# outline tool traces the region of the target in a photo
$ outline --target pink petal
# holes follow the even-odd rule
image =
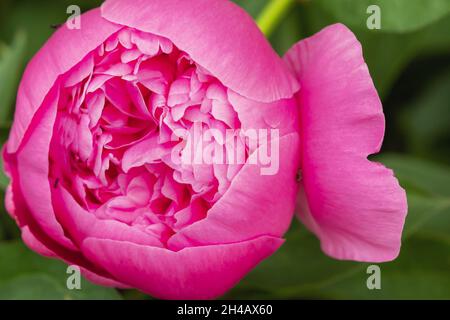
[[[179,104],[186,103],[189,99],[190,85],[190,81],[187,79],[182,78],[174,81],[171,85],[169,92],[168,102],[167,103],[169,107],[172,107]]]
[[[170,149],[158,143],[158,136],[152,135],[146,139],[137,143],[128,149],[124,154],[122,161],[122,167],[124,172],[128,172],[132,168],[141,166],[147,163],[152,163],[159,162],[164,155],[170,153]]]
[[[25,226],[21,229],[22,233],[22,238],[25,244],[32,250],[38,253],[43,256],[54,258],[59,258],[63,260],[70,265],[74,265],[74,263],[63,259],[37,239],[30,230],[28,226]],[[80,269],[82,274],[89,280],[99,285],[118,288],[129,288],[125,285],[107,277],[99,275],[92,271],[82,266],[78,266]]]
[[[261,235],[282,236],[290,225],[294,211],[295,199],[297,192],[296,174],[298,169],[298,148],[291,148],[299,143],[298,134],[294,133],[280,138],[279,172],[274,175],[261,175],[261,166],[247,163],[234,179],[230,187],[223,197],[209,210],[206,218],[183,229],[173,236],[168,243],[169,248],[176,250],[196,244],[206,245],[244,241]]]
[[[71,72],[65,80],[65,86],[67,87],[71,87],[81,83],[84,79],[88,78],[93,72],[94,66],[94,59],[92,55],[85,59],[75,67],[73,68]]]
[[[67,245],[63,246],[51,237],[54,233],[47,234],[46,230],[36,223],[34,216],[26,202],[18,183],[19,179],[16,164],[10,167],[11,170],[13,193],[15,207],[14,210],[18,224],[22,231],[22,237],[26,245],[31,249],[42,255],[52,257],[58,257],[67,263],[73,265],[77,265],[81,267],[83,273],[91,280],[99,284],[112,285],[119,287],[126,287],[115,280],[103,270],[94,265],[85,259],[80,253],[77,248],[73,247],[73,250],[68,250]],[[50,226],[54,219],[53,215],[49,214]],[[7,154],[6,159],[12,162],[12,156]]]
[[[82,208],[64,188],[60,187],[54,191],[54,201],[57,214],[59,219],[75,242],[79,245],[88,237],[93,237],[103,239],[108,239],[133,242],[139,244],[150,246],[162,246],[159,240],[140,230],[129,226],[123,223],[113,220],[106,220],[98,219],[93,212],[89,212]]]
[[[27,247],[41,255],[46,257],[50,257],[52,258],[59,257],[53,251],[48,248],[40,241],[36,238],[30,230],[29,226],[23,226],[21,229],[21,236],[24,243],[25,243]]]
[[[174,226],[177,231],[194,222],[204,218],[207,211],[207,208],[203,201],[199,200],[193,200],[190,205],[183,209],[179,211],[174,215],[176,222]]]
[[[152,56],[156,55],[159,51],[160,48],[159,45],[158,37],[154,37],[156,36],[150,34],[140,33],[136,32],[132,34],[133,43],[134,42],[139,50],[143,53],[147,55]]]
[[[98,92],[87,97],[87,109],[89,110],[90,124],[90,129],[94,128],[98,123],[101,117],[105,104],[105,96],[102,92]]]
[[[289,133],[298,131],[298,127],[297,104],[295,99],[285,99],[269,103],[263,103],[251,100],[244,97],[231,90],[228,90],[228,96],[231,104],[237,113],[243,130],[266,129],[278,129],[280,137]]]
[[[17,98],[16,111],[15,117],[7,147],[8,152],[12,153],[17,150],[22,140],[26,130],[29,126],[36,111],[41,105],[45,97],[55,82],[58,76],[65,73],[81,61],[90,52],[94,50],[111,35],[122,27],[111,23],[101,18],[99,9],[95,9],[84,14],[81,19],[82,29],[69,30],[66,25],[61,26],[40,51],[36,55],[28,65],[21,82]]]
[[[405,192],[399,185],[392,172],[380,164],[368,161],[367,156],[379,152],[384,133],[384,117],[381,103],[363,58],[361,46],[353,34],[343,25],[337,24],[329,27],[314,36],[299,43],[290,50],[286,57],[286,61],[297,74],[302,88],[299,95],[300,102],[302,151],[302,189],[299,196],[300,212],[300,219],[320,238],[323,250],[328,254],[339,259],[380,262],[394,259],[399,254],[402,230],[407,209]]]
[[[77,132],[78,146],[78,150],[81,160],[86,161],[90,156],[94,149],[92,132],[91,132],[89,127],[90,125],[90,120],[89,115],[83,114],[80,118],[80,122],[78,125]]]
[[[50,143],[52,136],[57,107],[58,95],[53,89],[40,111],[37,118],[38,123],[29,130],[30,133],[24,143],[15,156],[16,160],[17,180],[13,183],[18,183],[26,205],[29,209],[31,215],[36,222],[48,236],[62,245],[69,249],[75,250],[76,248],[70,239],[65,236],[63,229],[55,217],[51,201],[51,189],[49,179],[49,153]]]
[[[179,48],[189,54],[191,58],[218,78],[223,84],[244,96],[255,100],[268,102],[291,97],[298,89],[298,85],[258,28],[251,17],[231,1],[215,0],[206,1],[202,0],[181,1],[177,0],[134,0],[132,5],[128,0],[111,0],[105,2],[102,7],[102,16],[110,21],[168,38]]]
[[[5,193],[5,207],[8,213],[12,219],[16,220],[17,223],[16,208],[14,203],[13,190],[12,183],[10,183],[7,187]]]
[[[83,252],[91,259],[106,269],[122,282],[128,284],[156,297],[166,299],[209,299],[220,296],[235,285],[239,280],[262,260],[268,257],[279,248],[283,241],[279,238],[264,236],[249,241],[222,245],[187,248],[178,252],[174,252],[166,249],[143,246],[127,242],[89,238],[83,242]]]
[[[136,83],[126,83],[126,88],[130,97],[138,111],[142,115],[147,118],[151,118],[151,116],[150,111],[149,111],[143,96],[142,93]]]
[[[235,128],[239,125],[237,117],[235,112],[231,105],[227,102],[222,102],[217,100],[213,100],[212,103],[212,108],[211,113],[215,119],[219,120],[223,122],[229,126],[231,128]]]

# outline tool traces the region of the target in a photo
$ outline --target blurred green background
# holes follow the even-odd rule
[[[287,242],[275,255],[262,263],[225,297],[238,299],[257,298],[293,299],[314,298],[349,299],[450,299],[450,0],[303,0],[294,4],[270,37],[274,47],[281,55],[297,41],[313,34],[331,23],[342,22],[352,29],[362,43],[366,60],[384,105],[387,122],[387,132],[382,154],[374,158],[394,169],[403,187],[407,188],[409,207],[401,254],[396,261],[381,265],[382,290],[368,290],[366,286],[368,264],[332,260],[321,253],[317,239],[295,222],[287,235]],[[78,4],[84,11],[101,4],[100,0],[0,0],[0,138],[2,143],[6,140],[12,117],[18,82],[26,63],[54,31],[50,26],[64,23],[67,18],[66,9],[70,4]],[[22,243],[17,228],[3,208],[0,214],[0,299],[150,299],[135,290],[121,291],[96,286],[83,279],[81,291],[66,289],[66,266],[60,262],[43,258],[29,251]],[[377,4],[381,10],[381,30],[367,30],[367,6]],[[235,0],[256,18],[269,0]],[[0,187],[3,196],[8,179],[1,174]]]

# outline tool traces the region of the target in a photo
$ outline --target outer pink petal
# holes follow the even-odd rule
[[[230,1],[218,0],[135,0],[131,2],[127,0],[109,0],[102,5],[102,13],[103,17],[113,22],[128,26],[168,38],[179,48],[187,53],[198,63],[219,79],[225,85],[247,98],[265,102],[270,102],[284,98],[290,98],[298,89],[298,85],[287,69],[258,28],[250,16]]]
[[[208,212],[207,217],[181,230],[170,239],[168,244],[171,249],[177,250],[189,246],[228,243],[243,241],[262,235],[268,235],[280,237],[285,233],[291,222],[295,205],[295,199],[298,189],[298,185],[296,181],[296,174],[298,169],[299,155],[297,145],[300,143],[296,132],[280,138],[279,171],[274,175],[261,175],[260,166],[247,163],[233,180],[229,190]]]
[[[16,213],[16,209],[15,206],[13,199],[13,189],[11,183],[7,186],[5,193],[5,207],[7,211],[11,218],[15,220],[18,224]]]
[[[72,246],[71,244],[64,246],[61,243],[67,244],[68,239],[63,240],[59,227],[54,219],[50,218],[51,221],[45,226],[51,230],[50,234],[51,236],[47,235],[41,226],[36,220],[24,197],[20,184],[20,177],[18,173],[17,159],[12,155],[5,153],[5,163],[7,168],[8,174],[11,178],[11,183],[8,188],[7,201],[7,209],[14,218],[22,231],[22,236],[25,243],[32,249],[45,256],[54,256],[53,252],[58,252],[58,256],[65,256],[64,260],[77,261],[77,264],[82,262],[83,260],[79,255],[76,248],[73,250],[67,248]],[[40,220],[43,214],[39,214]],[[53,235],[57,240],[52,238]]]
[[[398,255],[401,242],[401,235],[407,209],[406,196],[404,190],[400,187],[391,170],[387,169],[380,164],[368,161],[366,156],[379,152],[384,133],[384,117],[381,103],[363,58],[361,46],[353,34],[345,26],[338,24],[329,27],[314,36],[299,43],[288,52],[286,60],[298,77],[302,88],[299,95],[300,105],[302,152],[301,158],[303,182],[299,198],[300,210],[300,218],[321,240],[323,250],[334,258],[378,262],[392,260]]]
[[[57,89],[53,89],[50,93],[36,117],[36,123],[33,123],[20,149],[14,154],[5,156],[8,163],[8,167],[14,167],[16,174],[12,183],[17,183],[30,214],[39,227],[51,238],[68,249],[77,250],[72,241],[64,235],[64,230],[56,219],[52,206],[51,193],[51,189],[49,179],[49,151],[53,130],[54,120],[56,115],[58,96]]]
[[[7,151],[11,153],[15,152],[18,148],[29,125],[36,111],[41,105],[45,97],[55,82],[58,76],[68,71],[83,59],[87,54],[95,49],[112,34],[122,27],[107,21],[100,16],[100,10],[96,9],[83,14],[81,20],[81,29],[69,30],[65,24],[57,31],[31,61],[27,67],[21,82],[17,98],[16,112],[7,147]]]
[[[114,280],[109,278],[105,271],[93,265],[80,254],[77,247],[67,235],[57,219],[52,204],[52,193],[48,177],[48,167],[49,163],[48,152],[53,130],[53,126],[57,105],[57,87],[50,92],[32,123],[19,150],[14,154],[5,153],[5,163],[12,182],[8,196],[8,209],[15,217],[22,231],[22,237],[27,246],[41,255],[60,258],[68,263],[80,266],[87,278],[99,284],[124,286]]]
[[[23,242],[32,250],[41,255],[46,257],[50,257],[53,258],[58,257],[56,253],[55,253],[47,247],[40,241],[34,236],[29,227],[30,226],[23,226],[21,229],[21,234]]]
[[[218,297],[234,286],[239,280],[262,260],[266,258],[278,249],[284,240],[278,238],[264,236],[249,241],[223,245],[196,247],[187,248],[177,252],[155,247],[143,246],[127,242],[89,238],[83,242],[83,251],[91,260],[95,261],[106,269],[119,280],[158,298],[169,299],[208,299]]]
[[[22,233],[22,238],[25,244],[32,250],[44,256],[52,258],[58,258],[64,260],[68,265],[73,265],[71,262],[67,261],[60,257],[54,252],[47,247],[40,241],[35,237],[27,225],[21,229]],[[82,273],[87,279],[97,284],[105,286],[120,288],[127,288],[129,287],[112,279],[107,278],[99,275],[81,266],[79,266]]]

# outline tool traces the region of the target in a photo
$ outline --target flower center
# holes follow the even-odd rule
[[[61,81],[60,97],[50,155],[50,175],[53,180],[68,190],[82,207],[101,219],[113,219],[148,232],[158,237],[164,244],[177,231],[205,217],[209,209],[228,189],[232,180],[242,167],[243,163],[230,164],[222,163],[198,163],[190,161],[174,161],[174,154],[185,160],[191,157],[191,150],[196,150],[197,142],[194,138],[195,129],[212,129],[219,133],[240,128],[240,121],[227,96],[227,88],[167,39],[129,29],[124,29],[106,41],[100,48],[91,53],[66,76]],[[211,137],[206,144],[226,153],[228,148],[241,148],[244,152],[244,161],[248,156],[248,146],[245,139],[236,134],[233,144],[226,143],[220,133]]]

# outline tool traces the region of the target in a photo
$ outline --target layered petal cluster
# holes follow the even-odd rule
[[[69,30],[65,25],[59,29],[28,65],[20,86],[14,123],[4,154],[5,168],[11,179],[6,201],[8,210],[21,228],[24,241],[35,251],[79,266],[88,278],[101,284],[119,287],[134,287],[160,298],[211,298],[223,294],[260,261],[273,253],[283,242],[282,237],[292,219],[297,191],[296,174],[299,160],[298,145],[298,119],[294,95],[298,88],[298,83],[281,59],[275,54],[250,17],[234,4],[220,0],[165,1],[147,0],[134,1],[112,0],[81,17],[81,30]],[[272,175],[261,175],[261,163],[253,161],[263,146],[247,138],[242,132],[249,129],[277,130],[279,169]],[[196,150],[210,149],[215,156],[239,153],[240,161],[201,162],[191,161]],[[212,133],[201,147],[195,138],[196,128]]]

